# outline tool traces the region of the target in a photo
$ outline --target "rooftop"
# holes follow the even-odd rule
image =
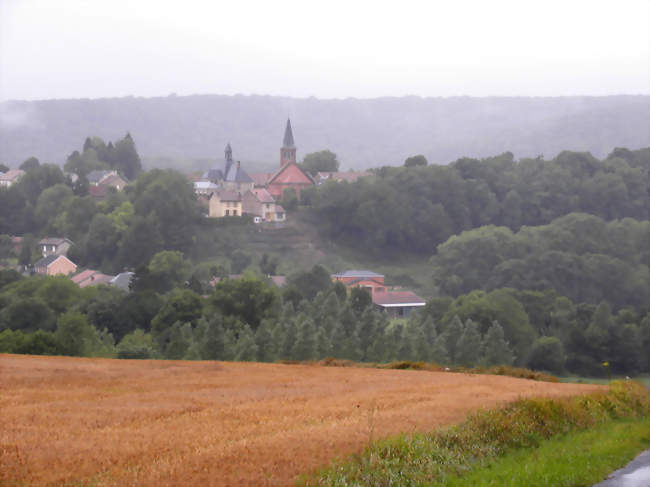
[[[341,273],[333,274],[332,277],[344,278],[349,278],[353,277],[358,278],[375,278],[379,277],[383,279],[384,275],[380,274],[367,270],[348,270]]]
[[[374,303],[380,306],[386,307],[409,306],[423,306],[426,304],[425,300],[414,293],[410,291],[386,291],[373,293],[372,299]]]

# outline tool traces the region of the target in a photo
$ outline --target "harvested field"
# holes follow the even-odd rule
[[[337,458],[361,450],[370,440],[400,432],[428,430],[462,420],[471,409],[494,406],[521,396],[557,397],[593,391],[603,386],[536,382],[507,377],[418,371],[247,363],[142,361],[0,355],[0,485],[288,485],[297,475]]]

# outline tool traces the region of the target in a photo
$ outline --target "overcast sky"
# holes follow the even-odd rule
[[[437,1],[273,0],[262,1],[232,0],[195,1],[191,0],[0,0],[0,100],[17,99],[81,98],[209,93],[222,94],[264,94],[327,98],[395,96],[512,95],[593,95],[650,93],[650,0]]]

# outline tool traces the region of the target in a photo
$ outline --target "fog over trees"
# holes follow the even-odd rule
[[[387,165],[402,165],[406,158],[415,154],[423,154],[430,164],[444,164],[461,157],[485,157],[509,151],[517,157],[554,157],[563,150],[588,151],[597,157],[605,157],[615,146],[636,149],[650,145],[650,96],[562,97],[470,97],[426,98],[414,97],[363,99],[341,99],[291,98],[271,96],[172,95],[158,98],[121,98],[0,102],[0,162],[15,168],[29,156],[35,156],[43,162],[63,165],[71,148],[90,133],[107,140],[117,140],[128,130],[138,142],[138,149],[146,167],[172,167],[180,170],[208,166],[221,157],[222,148],[230,140],[239,160],[275,168],[283,123],[288,114],[292,118],[300,157],[327,148],[337,154],[342,169],[362,169]],[[198,163],[191,159],[212,159]]]

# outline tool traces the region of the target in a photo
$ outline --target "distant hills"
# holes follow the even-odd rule
[[[223,148],[230,140],[234,157],[256,167],[275,166],[279,161],[279,149],[287,116],[291,116],[299,159],[307,153],[327,148],[337,153],[343,168],[361,169],[384,165],[400,165],[409,155],[424,154],[431,163],[444,164],[463,156],[482,157],[510,151],[518,158],[543,155],[548,159],[563,150],[588,151],[601,158],[618,146],[634,149],[650,146],[650,96],[566,97],[472,97],[426,98],[415,97],[323,100],[314,98],[301,99],[271,96],[171,95],[167,97],[145,98],[139,97],[1,102],[0,107],[0,162],[15,167],[32,154],[42,161],[62,164],[69,153],[80,148],[87,135],[97,135],[107,140],[115,140],[130,132],[145,163],[171,166],[181,170],[206,166],[223,157]]]

